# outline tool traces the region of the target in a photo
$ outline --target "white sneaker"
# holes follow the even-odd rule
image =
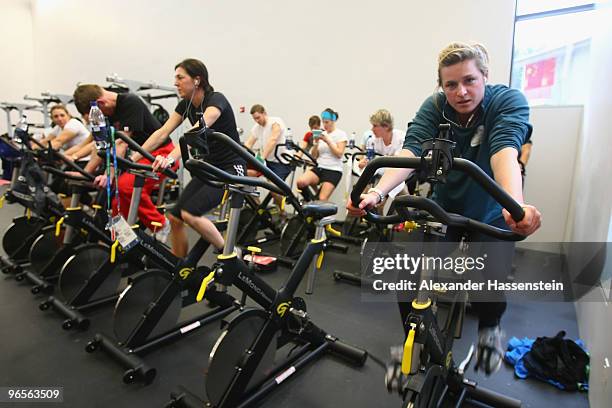
[[[171,228],[170,223],[166,218],[164,226],[155,233],[155,236],[156,240],[161,242],[165,244],[168,240],[169,235],[171,231]]]
[[[475,370],[479,368],[483,369],[486,375],[490,375],[499,370],[502,364],[504,354],[504,350],[502,346],[502,340],[503,334],[499,326],[495,326],[479,329],[478,336],[478,349],[477,360]]]

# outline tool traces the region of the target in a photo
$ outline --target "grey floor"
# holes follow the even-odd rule
[[[147,355],[145,360],[159,372],[152,386],[126,385],[121,382],[122,369],[100,353],[89,354],[84,351],[85,344],[97,332],[109,332],[110,309],[93,314],[92,327],[85,333],[64,332],[60,326],[62,320],[51,312],[42,313],[37,306],[42,298],[31,295],[26,285],[3,274],[0,278],[0,321],[3,329],[0,333],[0,386],[61,386],[64,390],[64,402],[60,404],[42,403],[19,403],[14,407],[161,407],[169,398],[169,393],[181,384],[200,396],[204,395],[204,372],[207,365],[207,356],[219,333],[218,325],[199,330],[189,337]],[[361,301],[359,287],[334,282],[331,271],[338,268],[358,270],[359,255],[354,251],[346,255],[329,252],[313,296],[303,295],[303,287],[297,292],[307,300],[309,314],[318,325],[346,341],[367,349],[372,355],[385,359],[390,345],[402,343],[402,330],[396,305],[389,303],[366,303]],[[260,405],[267,407],[400,407],[399,397],[385,392],[382,368],[369,359],[364,367],[355,369],[331,357],[325,357],[308,367],[285,383]],[[571,339],[578,336],[573,303],[511,303],[502,322],[507,336],[528,337],[551,336],[563,328]],[[514,377],[512,367],[505,366],[495,375],[487,379],[470,369],[468,376],[487,387],[523,400],[523,407],[588,407],[587,394],[564,392],[535,380],[520,380]],[[458,360],[463,357],[476,336],[476,321],[470,316],[465,325],[463,338],[456,342],[454,353]],[[15,206],[6,206],[0,212],[0,226],[3,230],[20,210]],[[278,287],[288,273],[281,269],[264,277],[273,287]],[[519,273],[538,273],[521,267],[525,256],[517,258]],[[185,312],[186,317],[196,314],[206,307],[198,305]],[[14,406],[0,402],[0,407]]]

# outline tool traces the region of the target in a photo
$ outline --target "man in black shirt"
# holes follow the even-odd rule
[[[127,93],[119,93],[108,91],[96,85],[81,85],[74,91],[74,99],[77,109],[84,117],[88,116],[91,101],[96,101],[99,107],[117,131],[122,131],[142,146],[150,136],[161,126],[157,119],[153,116],[143,100],[135,94]],[[162,214],[156,208],[150,197],[157,181],[147,178],[142,192],[138,213],[140,222],[152,231],[157,231],[157,236],[162,242],[166,241],[170,231],[170,224]],[[119,205],[122,214],[127,218],[134,184],[134,175],[124,172],[118,179]],[[173,150],[174,146],[170,139],[166,137],[155,150],[151,151],[152,155],[167,154]],[[102,159],[96,154],[92,154],[91,160],[84,170],[92,172],[102,164]],[[116,146],[118,156],[123,157],[127,149],[127,145],[118,139]],[[96,177],[94,184],[101,188],[105,187],[108,181],[106,175],[101,175]],[[152,164],[147,159],[140,158],[139,163]],[[153,221],[163,226],[159,229],[153,226]],[[117,204],[115,198],[113,205],[115,211]],[[164,179],[160,176],[160,181]]]

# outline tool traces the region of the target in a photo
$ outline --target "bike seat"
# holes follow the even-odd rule
[[[310,216],[316,219],[321,219],[327,216],[333,215],[337,213],[337,207],[335,204],[323,201],[315,201],[304,205],[302,208],[302,211],[305,216]]]

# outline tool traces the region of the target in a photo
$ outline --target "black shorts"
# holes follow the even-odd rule
[[[275,162],[273,162],[266,160],[266,165],[269,169],[283,180],[285,180],[290,173],[291,172],[291,168],[287,165],[281,163]]]
[[[194,176],[183,190],[171,212],[172,215],[182,220],[181,213],[181,209],[195,216],[202,216],[209,212],[220,204],[223,197],[224,191],[222,188],[217,188],[205,183],[197,177]],[[243,162],[223,167],[224,170],[235,175],[246,175],[246,167]]]
[[[342,172],[334,170],[325,169],[318,167],[311,169],[319,178],[319,183],[326,182],[332,183],[336,187],[340,181],[342,177]]]

